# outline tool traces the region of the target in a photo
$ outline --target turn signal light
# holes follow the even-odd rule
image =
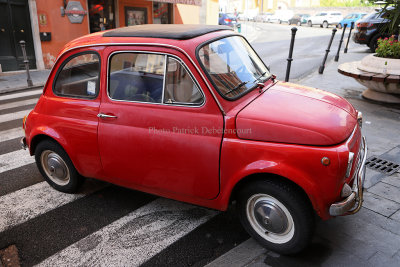
[[[27,116],[28,115],[24,116],[23,120],[23,124],[22,127],[25,131],[26,124]]]
[[[326,166],[330,165],[330,159],[327,157],[323,157],[321,160],[322,165]]]

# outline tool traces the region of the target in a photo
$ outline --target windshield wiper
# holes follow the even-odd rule
[[[242,82],[237,85],[232,89],[225,93],[225,95],[227,95],[237,90],[248,83],[249,83],[249,81],[245,81],[243,82]]]
[[[253,83],[260,80],[260,78],[264,76],[267,72],[265,70],[265,72],[258,76],[253,82]]]
[[[227,95],[237,90],[243,86],[249,83],[251,81],[245,81],[243,82],[242,82],[237,85],[232,89],[225,93],[225,95]],[[260,80],[260,78],[264,76],[267,72],[265,72],[260,75],[253,81],[250,83],[255,83]],[[255,86],[252,87],[252,88],[248,88],[250,89],[254,88]]]

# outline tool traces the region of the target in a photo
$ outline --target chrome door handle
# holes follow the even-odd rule
[[[118,117],[114,115],[110,115],[99,113],[97,116],[97,117],[102,118],[116,118]]]

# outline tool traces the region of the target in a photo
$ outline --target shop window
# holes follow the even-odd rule
[[[115,19],[114,0],[88,0],[89,11],[90,31],[91,33],[115,28]]]
[[[173,23],[172,20],[172,4],[167,3],[153,2],[153,23],[156,24],[169,24]]]

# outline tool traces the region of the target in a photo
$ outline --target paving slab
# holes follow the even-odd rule
[[[364,184],[364,188],[368,189],[384,179],[386,176],[386,175],[382,173],[372,169],[368,168],[366,168],[366,171]]]
[[[267,251],[267,250],[259,245],[254,239],[251,238],[236,247],[231,250],[205,266],[208,267],[219,267],[244,266],[250,263],[253,259],[258,257]]]
[[[27,81],[27,77],[25,72],[9,73],[5,72],[0,74],[0,94],[23,90],[28,89]],[[49,76],[50,70],[36,70],[29,72],[33,83],[33,87],[40,87],[44,85],[47,80],[48,76]]]
[[[400,164],[400,145],[398,146],[397,146],[385,153],[380,156],[382,158],[396,163]]]
[[[390,216],[390,219],[395,220],[399,222],[400,222],[400,210],[394,213],[394,214]]]
[[[368,193],[369,192],[387,199],[400,203],[400,188],[396,187],[392,185],[381,182],[380,182],[368,189]]]
[[[387,184],[389,184],[400,188],[400,173],[395,173],[395,174],[383,178],[382,181],[383,182]]]
[[[357,266],[364,265],[368,262],[360,258],[353,254],[352,251],[346,251],[340,248],[334,247],[329,240],[318,237],[315,237],[311,245],[302,252],[293,256],[287,256],[281,255],[271,252],[267,252],[256,259],[245,267],[253,267],[266,266],[281,267],[294,266],[298,267],[321,266]]]
[[[369,265],[374,266],[396,267],[398,267],[400,264],[399,259],[392,257],[389,258],[381,252],[377,252],[375,255],[368,260]]]
[[[400,210],[400,203],[395,202],[381,197],[377,195],[368,192],[364,192],[364,200],[363,207],[367,208],[371,210],[384,216],[388,217],[395,213],[396,211]]]
[[[322,222],[318,224],[317,233],[321,236],[328,236],[331,242],[342,248],[345,248],[355,252],[359,257],[363,251],[358,251],[359,247],[363,246],[367,248],[372,247],[378,251],[380,251],[390,256],[396,254],[400,247],[400,224],[398,223],[389,226],[398,228],[393,232],[384,228],[377,221],[380,216],[384,218],[387,222],[389,219],[374,212],[369,213],[370,218],[367,220],[358,214],[353,216],[338,217],[334,219]],[[337,236],[339,235],[343,235],[339,238]],[[354,246],[350,246],[351,242]],[[366,254],[371,253],[367,251]],[[356,246],[353,244],[359,244]]]

